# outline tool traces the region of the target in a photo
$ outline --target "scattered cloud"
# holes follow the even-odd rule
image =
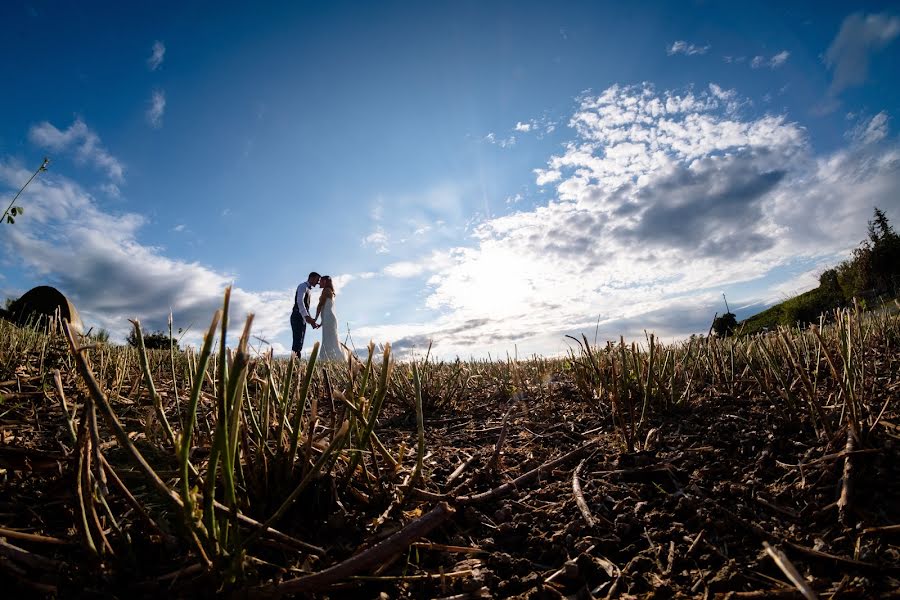
[[[786,63],[790,55],[790,51],[784,50],[768,58],[761,55],[758,55],[753,58],[750,63],[751,68],[756,69],[767,67],[767,68],[774,69],[781,67]]]
[[[833,71],[833,78],[830,88],[830,94],[835,95],[847,88],[862,85],[868,77],[868,66],[872,54],[890,44],[900,33],[900,18],[885,13],[864,15],[859,12],[845,18],[837,35],[825,53],[824,60],[826,66]]]
[[[390,236],[381,224],[384,213],[384,200],[380,197],[372,207],[370,214],[373,225],[373,230],[361,239],[361,246],[372,248],[379,254],[385,254],[389,252]]]
[[[508,148],[514,146],[517,140],[515,136],[511,135],[506,137],[497,136],[494,132],[489,132],[482,140],[491,144],[500,146],[502,148]]]
[[[390,237],[381,225],[377,225],[374,230],[363,238],[362,243],[363,247],[371,247],[379,254],[385,254],[389,252],[389,246]]]
[[[423,350],[431,340],[440,356],[467,355],[472,349],[497,352],[517,344],[520,352],[558,347],[565,333],[593,332],[599,318],[600,336],[639,335],[645,327],[663,336],[677,336],[705,330],[725,288],[758,279],[795,264],[839,260],[857,241],[874,203],[893,216],[900,214],[900,147],[855,145],[819,156],[813,152],[805,128],[781,114],[745,115],[732,104],[749,105],[750,101],[715,84],[704,90],[660,91],[647,86],[614,86],[598,94],[584,94],[570,119],[571,139],[535,173],[538,185],[554,185],[555,198],[533,209],[484,220],[474,228],[470,244],[449,249],[440,264],[394,263],[393,276],[428,276],[429,292],[422,308],[438,318],[361,329],[361,335],[395,340],[398,348]],[[887,118],[876,115],[864,127],[876,139],[887,126]],[[734,302],[749,304],[766,300],[762,297],[734,297]]]
[[[105,149],[98,135],[86,125],[82,119],[78,118],[66,129],[62,131],[50,123],[45,121],[32,126],[29,132],[29,137],[32,143],[42,148],[58,152],[73,152],[76,162],[83,163],[89,163],[105,172],[111,181],[117,184],[123,183],[125,169],[119,161]]]
[[[781,66],[786,62],[790,55],[790,54],[786,49],[776,54],[771,57],[769,62],[772,69],[777,68]]]
[[[99,186],[101,191],[107,195],[113,198],[118,198],[121,196],[121,192],[120,188],[116,184],[107,182]]]
[[[865,145],[876,143],[886,138],[888,134],[888,123],[889,119],[888,115],[884,110],[869,119],[862,119],[852,128],[846,133],[845,137],[850,140],[858,144]]]
[[[146,112],[146,117],[149,124],[155,128],[160,128],[162,125],[162,121],[166,106],[166,96],[164,91],[160,90],[154,90],[149,101],[149,106]]]
[[[164,60],[166,49],[165,45],[160,41],[155,41],[152,46],[150,56],[147,60],[148,70],[155,71],[160,68]]]
[[[710,45],[702,46],[698,46],[686,42],[682,40],[674,41],[671,46],[667,48],[667,54],[671,56],[678,54],[682,54],[690,56],[693,55],[699,55],[706,54],[711,47]]]
[[[538,139],[541,139],[545,136],[555,131],[557,123],[548,116],[546,115],[537,118],[533,118],[526,121],[518,121],[514,128],[514,132],[522,134],[535,134]]]
[[[195,344],[215,311],[221,305],[224,288],[232,282],[234,276],[198,263],[167,257],[157,248],[141,244],[138,236],[147,219],[135,213],[113,213],[102,210],[90,195],[77,184],[57,174],[47,173],[32,183],[23,195],[22,202],[28,206],[28,218],[17,222],[0,240],[0,264],[14,260],[31,271],[37,279],[57,287],[73,300],[87,324],[107,328],[121,341],[130,329],[127,318],[140,318],[145,330],[164,329],[170,307],[174,314],[176,326],[193,326],[187,340]],[[247,313],[255,312],[254,333],[263,337],[273,337],[290,329],[286,317],[290,312],[291,290],[253,292],[236,286],[231,296],[232,316],[235,334]],[[0,189],[11,188],[28,176],[28,170],[8,159],[0,159]]]

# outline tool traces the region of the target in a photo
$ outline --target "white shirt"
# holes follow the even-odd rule
[[[305,319],[311,316],[306,307],[303,300],[305,295],[310,288],[309,282],[303,282],[297,288],[295,301],[301,316]]]

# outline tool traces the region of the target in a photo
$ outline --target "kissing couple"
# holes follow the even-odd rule
[[[290,321],[293,335],[292,351],[300,358],[308,324],[314,329],[322,328],[322,342],[319,354],[319,360],[330,360],[343,361],[346,357],[338,338],[338,323],[334,307],[335,290],[330,276],[321,276],[314,271],[308,274],[307,280],[299,285],[296,290]],[[310,316],[310,290],[317,286],[321,287],[321,291],[315,317]],[[321,323],[318,322],[321,315]]]

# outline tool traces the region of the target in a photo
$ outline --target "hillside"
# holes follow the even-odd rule
[[[852,252],[851,257],[833,268],[825,270],[819,277],[819,287],[790,298],[740,322],[736,330],[739,334],[750,335],[782,326],[804,325],[817,322],[822,314],[826,314],[838,308],[852,306],[856,302],[864,309],[878,307],[896,297],[900,286],[900,237],[893,229],[883,211],[875,207],[873,218],[868,224],[868,237]]]
[[[783,301],[740,322],[737,331],[742,335],[750,335],[770,330],[776,329],[779,325],[790,326],[800,323],[807,323],[817,320],[819,315],[840,307],[842,303],[840,298],[836,298],[821,286]]]

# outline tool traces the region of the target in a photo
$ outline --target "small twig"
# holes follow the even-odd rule
[[[818,600],[818,596],[801,575],[793,564],[782,551],[772,546],[767,542],[762,542],[767,553],[807,600]]]
[[[78,517],[77,525],[81,533],[84,545],[93,556],[99,553],[91,534],[88,518],[87,502],[91,497],[88,489],[89,465],[90,449],[89,451],[90,438],[87,425],[87,419],[84,415],[79,424],[79,429],[77,439],[76,450],[78,457],[75,485],[76,497],[78,505]]]
[[[411,545],[412,547],[445,552],[451,553],[478,554],[486,553],[488,551],[475,547],[455,546],[429,542],[416,542]]]
[[[502,420],[500,433],[491,458],[488,463],[488,469],[492,471],[496,469],[499,463],[500,454],[504,443],[508,434],[508,418],[512,409],[511,405],[505,413]]]
[[[184,567],[172,572],[163,575],[156,578],[156,581],[160,583],[171,580],[175,580],[182,576],[203,572],[204,568],[203,564],[199,563],[195,563]]]
[[[582,489],[579,477],[579,473],[587,459],[583,459],[573,472],[572,481],[572,488],[576,503],[588,527],[593,528],[596,522],[585,500]]]
[[[784,543],[790,548],[805,555],[823,560],[864,569],[876,571],[883,571],[886,567],[871,563],[844,557],[820,551],[787,541]]]
[[[372,547],[322,571],[264,588],[259,588],[251,591],[251,596],[264,597],[276,597],[288,594],[294,594],[325,589],[331,585],[383,562],[395,554],[409,547],[415,540],[428,534],[454,514],[455,510],[446,503],[441,502],[429,512],[386,539]]]
[[[675,545],[674,540],[670,540],[668,556],[667,557],[667,565],[663,573],[663,574],[667,576],[671,574],[674,565],[675,557]]]
[[[111,478],[114,484],[123,494],[128,502],[147,522],[156,532],[166,535],[152,517],[146,511],[141,503],[132,495],[130,491],[101,452],[100,457],[101,463],[106,472]]]
[[[839,521],[846,527],[850,527],[850,516],[849,514],[851,507],[853,487],[852,482],[853,466],[851,453],[853,452],[855,445],[855,440],[852,428],[848,427],[847,434],[847,439],[845,449],[846,456],[844,460],[842,483],[841,494],[837,504],[838,508]]]
[[[324,556],[326,552],[323,548],[308,543],[290,536],[270,526],[263,529],[264,525],[258,521],[242,513],[238,513],[237,518],[238,521],[254,529],[263,531],[261,532],[270,538],[294,549],[300,550],[318,556]],[[229,514],[231,513],[231,509],[218,501],[213,501],[213,507],[218,511]]]
[[[440,580],[443,578],[453,578],[469,576],[474,574],[474,569],[464,569],[466,570],[455,571],[444,573],[430,573],[409,575],[393,576],[371,576],[353,575],[348,577],[347,580],[358,581],[383,582],[403,582]]]
[[[0,528],[0,537],[4,537],[12,539],[17,539],[30,542],[51,544],[52,545],[70,545],[72,542],[58,538],[45,536],[12,530],[4,528]]]
[[[537,478],[544,473],[552,470],[559,466],[578,458],[590,450],[597,444],[597,440],[593,440],[556,459],[547,462],[526,473],[512,481],[485,492],[468,496],[457,497],[456,502],[460,504],[470,504],[492,500],[507,494],[533,479]]]
[[[900,533],[900,525],[890,525],[888,526],[883,526],[871,527],[863,529],[863,533],[867,534],[880,533]]]
[[[54,571],[58,570],[62,563],[58,561],[39,555],[9,543],[0,538],[0,555],[13,560],[29,568],[42,571]]]
[[[460,464],[450,475],[446,480],[445,485],[448,486],[466,471],[477,459],[478,455],[476,454],[471,456],[465,461]]]
[[[73,444],[77,443],[77,437],[74,426],[72,417],[69,412],[62,383],[59,369],[54,369],[52,370],[55,387],[65,418],[70,440]]]
[[[687,551],[686,556],[691,556],[705,536],[705,529],[702,529],[697,535],[692,542],[688,550]]]

